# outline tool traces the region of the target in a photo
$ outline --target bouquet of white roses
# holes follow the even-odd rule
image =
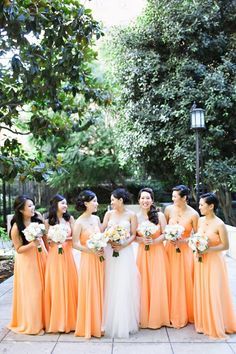
[[[156,225],[153,223],[147,220],[147,221],[142,222],[140,226],[138,227],[137,232],[141,234],[143,238],[150,238],[156,233],[158,229],[158,225]],[[150,248],[150,246],[149,245],[145,245],[145,249],[147,252]]]
[[[208,238],[198,233],[196,233],[192,235],[189,240],[188,243],[189,247],[193,250],[194,254],[195,252],[200,253],[204,251],[208,248]],[[201,262],[202,262],[202,256],[200,255],[198,255],[198,261]]]
[[[87,247],[90,249],[97,251],[99,251],[106,247],[108,242],[108,237],[106,237],[104,233],[97,233],[90,235],[89,241],[88,239],[87,241]],[[99,258],[101,262],[105,260],[106,259],[102,256],[99,257]]]
[[[105,237],[111,242],[116,243],[121,245],[124,241],[126,239],[129,237],[129,234],[126,229],[121,226],[117,225],[118,226],[112,226],[107,229],[104,234],[105,234]],[[117,257],[119,256],[119,252],[114,250],[113,251],[113,257]]]
[[[28,242],[35,241],[33,240],[40,239],[44,234],[45,230],[45,226],[43,223],[31,222],[22,232],[24,233],[25,237]],[[37,247],[39,252],[42,252],[42,248],[41,245],[38,245]]]
[[[183,233],[185,229],[182,225],[176,224],[172,225],[166,225],[164,233],[165,237],[166,240],[171,241],[178,241],[180,238],[181,240],[182,233]],[[177,253],[181,253],[181,252],[180,248],[176,247],[176,251]]]
[[[58,244],[58,254],[62,254],[63,252],[62,242],[63,243],[64,243],[67,237],[68,231],[66,227],[64,225],[60,224],[56,224],[54,225],[49,227],[48,234],[49,239]]]

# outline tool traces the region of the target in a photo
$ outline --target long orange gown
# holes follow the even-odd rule
[[[61,332],[67,333],[75,330],[77,303],[77,293],[78,289],[77,272],[72,252],[72,240],[67,240],[62,244],[63,250],[63,254],[58,254],[58,248],[57,244],[53,243],[50,246],[46,267],[45,282],[45,314],[46,332],[52,333]],[[71,237],[71,228],[68,224],[68,237]]]
[[[92,336],[97,337],[101,337],[102,314],[103,308],[103,299],[104,277],[104,262],[100,262],[99,258],[97,255],[89,253],[81,252],[80,264],[78,278],[78,300],[77,319],[75,332],[75,336],[80,336],[88,339]],[[83,230],[80,236],[80,243],[85,246],[91,232]]]
[[[180,328],[185,326],[189,322],[194,323],[193,306],[193,254],[190,248],[187,243],[183,243],[178,245],[182,253],[177,253],[174,245],[167,241],[166,248],[170,266],[170,319],[171,323],[174,328]],[[192,230],[192,225],[189,223],[180,222],[179,224],[183,226],[185,230],[182,235],[183,239],[189,237]],[[169,223],[171,225],[171,218]]]
[[[21,254],[16,253],[14,269],[13,299],[12,316],[11,322],[8,328],[17,333],[28,334],[39,334],[44,328],[44,313],[43,309],[44,305],[44,281],[47,251],[42,243],[42,252],[38,252],[37,247],[32,248]]]
[[[156,329],[162,326],[170,326],[169,305],[169,287],[170,283],[169,270],[169,264],[163,243],[150,245],[150,249],[146,252],[144,244],[139,244],[137,258],[137,264],[141,277],[141,296],[140,319],[140,328],[149,328]],[[160,237],[160,229],[151,237],[154,239]]]
[[[220,252],[213,252],[202,255],[202,263],[196,259],[194,263],[194,315],[196,331],[207,335],[214,338],[219,338],[223,339],[227,337],[226,333],[236,333],[236,319],[229,287],[227,269],[224,258],[223,253],[219,251]],[[216,233],[211,235],[207,235],[209,240],[209,246],[213,246],[217,245],[221,242],[219,237]]]

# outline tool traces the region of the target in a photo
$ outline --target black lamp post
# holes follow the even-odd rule
[[[200,177],[202,177],[202,167],[200,163],[200,154],[201,150],[200,143],[201,142],[200,138],[200,131],[205,128],[205,123],[204,110],[196,107],[196,103],[194,102],[190,112],[190,117],[191,129],[195,130],[196,138],[196,197],[197,209],[198,209],[200,190]]]

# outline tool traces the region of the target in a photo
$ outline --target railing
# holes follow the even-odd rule
[[[234,259],[236,260],[236,227],[230,226],[231,225],[226,225],[228,233],[229,241],[229,249],[227,251],[227,255],[228,255]]]

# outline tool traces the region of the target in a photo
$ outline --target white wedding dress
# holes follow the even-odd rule
[[[136,264],[133,248],[132,244],[119,251],[119,257],[112,257],[113,251],[110,245],[106,246],[105,253],[106,262],[105,267],[105,294],[103,320],[103,329],[107,336],[115,338],[128,338],[130,333],[134,333],[138,331],[139,323],[140,301],[140,276]],[[125,227],[130,234],[130,223],[127,219],[119,223],[119,226]],[[107,227],[116,225],[111,220]]]

